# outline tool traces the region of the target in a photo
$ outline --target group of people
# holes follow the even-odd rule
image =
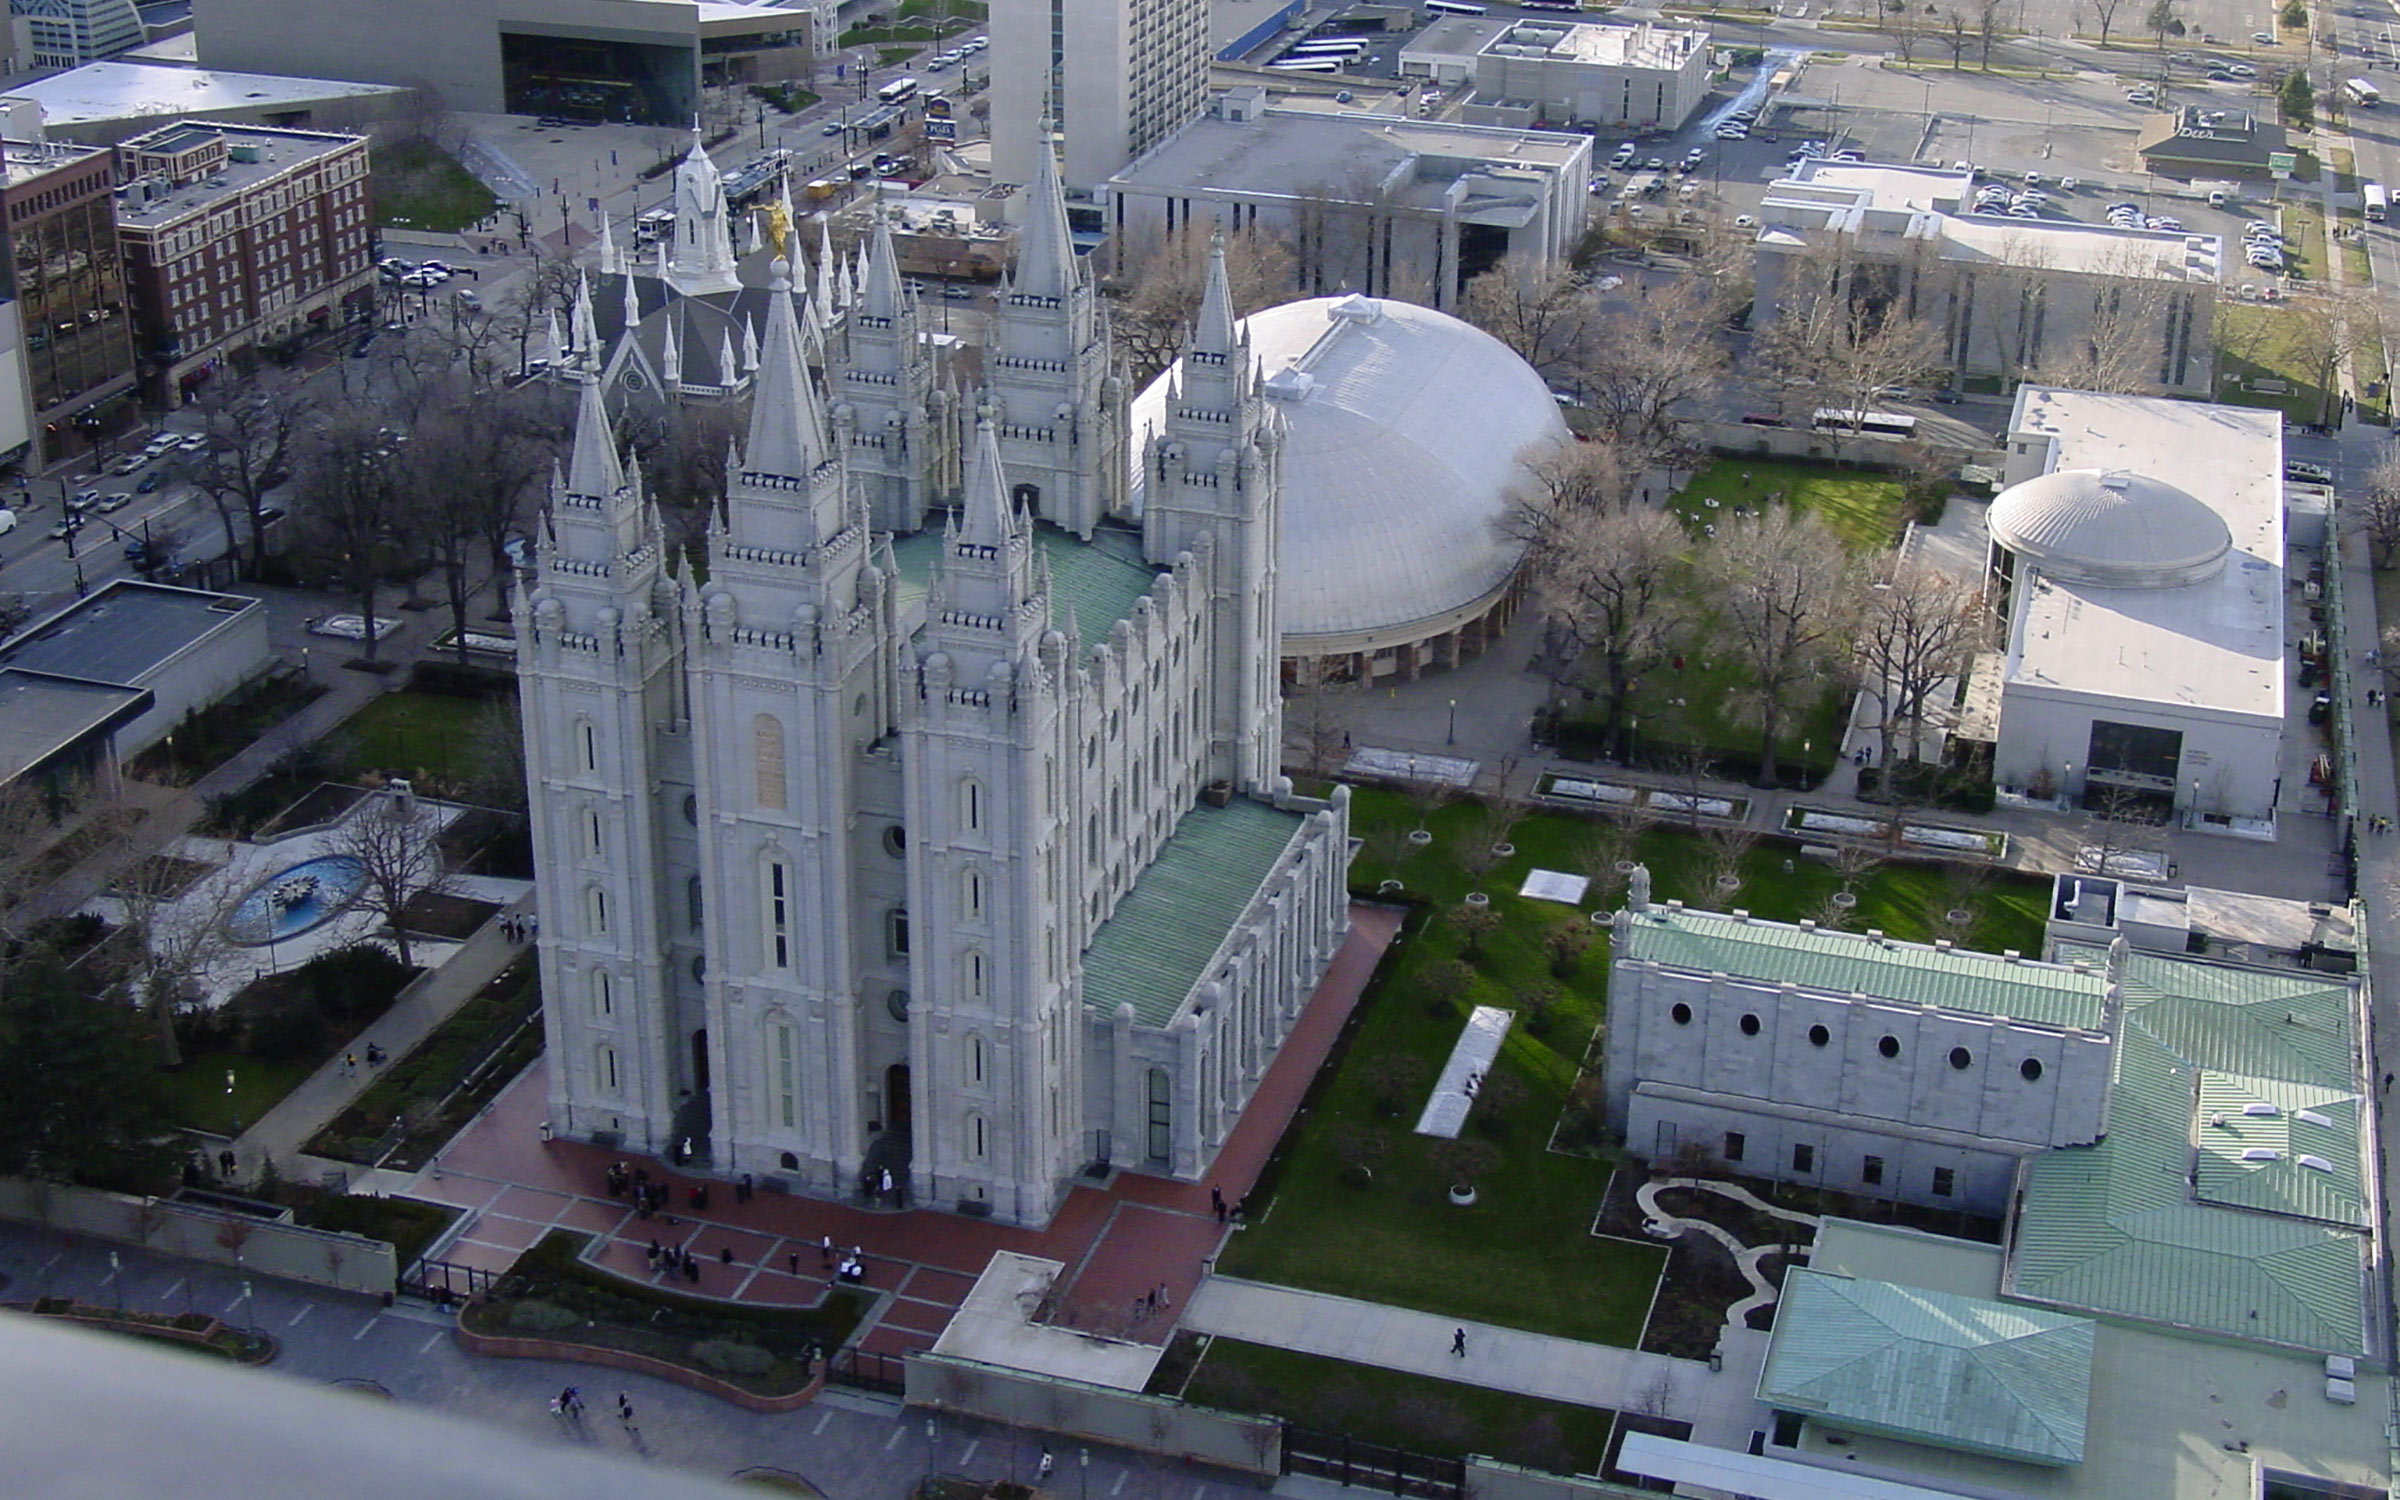
[[[862,1171],[861,1184],[862,1197],[873,1203],[883,1204],[896,1208],[903,1206],[904,1190],[887,1167],[879,1170],[869,1169]]]
[[[569,1385],[550,1401],[550,1410],[555,1415],[577,1422],[584,1416],[585,1406],[578,1386]],[[628,1394],[621,1391],[617,1397],[617,1410],[620,1421],[630,1433],[634,1428],[634,1413]]]
[[[513,945],[531,943],[538,934],[538,917],[532,914],[513,914],[505,914],[499,919],[504,938]]]
[[[654,1237],[649,1244],[647,1254],[650,1269],[654,1274],[662,1271],[669,1276],[681,1275],[686,1282],[695,1284],[699,1282],[699,1263],[688,1249],[680,1246],[663,1246]],[[724,1262],[731,1264],[731,1250],[729,1246],[721,1252]]]

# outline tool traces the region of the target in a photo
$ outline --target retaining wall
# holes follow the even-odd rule
[[[362,1236],[264,1220],[222,1209],[22,1179],[0,1178],[0,1220],[34,1225],[117,1244],[130,1245],[202,1263],[373,1296],[390,1296],[396,1288],[398,1268],[392,1245]]]
[[[1081,1440],[1195,1462],[1270,1478],[1281,1472],[1281,1425],[1272,1418],[1215,1411],[1170,1399],[924,1352],[906,1357],[905,1404],[1002,1422]]]

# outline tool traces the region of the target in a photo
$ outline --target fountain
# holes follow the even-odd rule
[[[366,883],[364,864],[350,855],[327,855],[306,860],[261,880],[242,896],[223,925],[227,935],[235,944],[255,948],[286,940],[317,928],[345,911]]]

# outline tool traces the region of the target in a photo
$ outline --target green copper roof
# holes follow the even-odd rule
[[[2305,971],[2252,969],[2136,953],[2126,962],[2126,1021],[2118,1042],[2109,1135],[2097,1145],[2057,1150],[2031,1161],[2011,1257],[2010,1295],[2111,1315],[2324,1352],[2364,1352],[2362,1285],[2366,1239],[2344,1227],[2359,1191],[2355,1115],[2342,1106],[2358,1094],[2352,998],[2346,985]],[[2334,1171],[2320,1174],[2291,1161],[2240,1163],[2241,1146],[2263,1142],[2264,1124],[2245,1118],[2241,1140],[2212,1141],[2233,1129],[2208,1123],[2252,1100],[2324,1113],[2331,1127],[2285,1118],[2283,1138],[2349,1141],[2345,1156],[2324,1155]]]
[[[1794,1267],[1787,1274],[1757,1397],[1778,1410],[1817,1415],[1829,1424],[2050,1466],[2082,1461],[2091,1391],[2095,1328],[2091,1320],[1958,1295]]]
[[[2099,1029],[2104,1019],[2106,980],[2096,965],[2082,974],[2067,966],[2008,960],[1998,955],[1887,941],[1862,935],[1662,906],[1632,916],[1626,936],[1618,943],[1618,955],[1704,973],[1715,972],[1777,984],[1788,981],[1809,989],[1872,997],[2069,1028]]]
[[[1299,831],[1304,816],[1243,797],[1224,808],[1194,805],[1092,940],[1083,957],[1083,1000],[1088,1009],[1106,1016],[1130,1001],[1138,1024],[1153,1028],[1168,1025],[1209,968],[1240,915]]]
[[[1064,629],[1071,615],[1086,642],[1097,642],[1116,621],[1130,616],[1136,604],[1151,588],[1159,573],[1144,560],[1139,535],[1121,528],[1102,527],[1088,543],[1055,527],[1037,523],[1035,533],[1040,556],[1052,573],[1053,624]],[[937,524],[893,541],[893,556],[900,570],[899,597],[904,609],[919,605],[926,595],[940,555],[943,529]]]
[[[2198,1079],[2196,1194],[2204,1202],[2325,1221],[2363,1230],[2371,1227],[2362,1166],[2361,1101],[2354,1092],[2204,1072]]]

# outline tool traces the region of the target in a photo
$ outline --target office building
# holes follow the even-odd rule
[[[1082,198],[1205,109],[1210,55],[1208,0],[995,0],[990,10],[993,175],[1002,183],[1032,182],[1038,150],[1059,150],[1062,176],[1071,194]]]

